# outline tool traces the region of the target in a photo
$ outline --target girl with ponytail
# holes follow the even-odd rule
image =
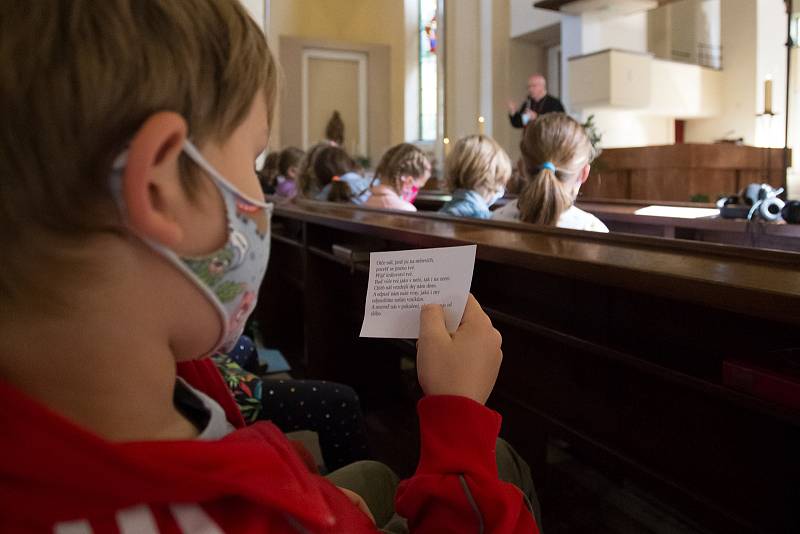
[[[574,206],[580,187],[588,178],[594,150],[582,126],[572,118],[562,113],[551,113],[542,116],[525,129],[521,146],[520,169],[528,182],[517,200],[494,212],[493,219],[520,220],[528,223],[591,231],[608,232],[608,228],[596,217]]]
[[[314,174],[318,183],[321,188],[314,198],[318,200],[347,203],[360,205],[365,203],[369,196],[370,181],[358,173],[359,167],[353,159],[349,156],[345,150],[337,146],[328,146],[320,151],[314,162]]]

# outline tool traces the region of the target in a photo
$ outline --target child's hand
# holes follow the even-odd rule
[[[467,301],[461,324],[452,336],[446,329],[444,313],[440,305],[428,305],[423,307],[421,311],[417,361],[418,378],[424,392],[428,395],[452,395],[463,396],[484,404],[493,389],[502,359],[501,343],[502,339],[500,333],[493,327],[489,318],[483,311],[475,298],[470,294]]]

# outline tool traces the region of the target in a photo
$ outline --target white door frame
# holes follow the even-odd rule
[[[357,149],[360,155],[367,155],[368,127],[367,112],[368,108],[367,69],[367,54],[362,52],[349,52],[324,49],[308,48],[303,50],[302,59],[302,89],[301,120],[303,148],[307,150],[309,146],[309,127],[308,123],[309,115],[309,89],[308,85],[309,63],[310,59],[322,59],[352,61],[356,62],[358,66],[358,144]]]

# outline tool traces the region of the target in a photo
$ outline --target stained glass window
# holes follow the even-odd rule
[[[419,0],[419,33],[420,37],[419,56],[419,138],[424,141],[432,141],[437,139],[438,107],[438,81],[439,59],[437,46],[439,42],[438,23],[438,0]]]

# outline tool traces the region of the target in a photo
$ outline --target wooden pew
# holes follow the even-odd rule
[[[632,200],[588,198],[581,196],[576,206],[600,218],[613,233],[623,233],[750,247],[800,252],[800,225],[792,225],[781,222],[767,222],[760,220],[749,221],[742,219],[731,220],[718,217],[713,218],[691,219],[662,216],[639,215],[635,213],[638,209],[653,205],[654,202]],[[422,191],[415,203],[419,210],[436,212],[450,198],[449,193],[442,191]],[[660,206],[698,208],[715,208],[714,204],[663,201],[655,203]],[[515,199],[515,196],[508,196],[498,201],[493,210]]]
[[[648,235],[712,243],[800,252],[800,225],[787,224],[783,222],[766,222],[757,218],[751,221],[743,219],[725,219],[718,217],[708,217],[693,219],[680,218],[667,215],[661,216],[639,215],[635,211],[655,204],[650,202],[617,200],[583,199],[577,204],[580,208],[593,214],[602,220],[612,232]],[[715,208],[713,204],[658,202],[658,206],[700,208]]]
[[[800,347],[800,274],[797,255],[634,236],[604,235],[508,223],[467,221],[429,214],[405,214],[315,202],[280,205],[275,211],[271,262],[257,314],[268,339],[291,355],[293,365],[310,376],[349,382],[365,395],[376,392],[390,396],[398,392],[398,359],[415,353],[413,343],[358,339],[364,309],[368,264],[359,253],[350,258],[332,253],[334,244],[359,252],[478,243],[472,290],[503,335],[504,362],[490,405],[503,412],[505,435],[530,462],[546,516],[548,507],[548,468],[545,457],[548,440],[561,440],[607,475],[631,480],[710,532],[800,532],[797,482],[800,478],[800,413],[723,385],[721,362],[740,358],[783,373],[776,350]],[[413,444],[411,432],[396,438]]]
[[[689,144],[604,149],[602,155],[592,164],[592,176],[581,189],[586,197],[643,200],[654,202],[669,201],[688,202],[696,196],[701,196],[712,202],[721,196],[736,194],[750,182],[767,183],[777,188],[784,186],[783,179],[786,161],[791,161],[791,153],[785,155],[783,149],[753,147],[725,143],[711,144]]]

